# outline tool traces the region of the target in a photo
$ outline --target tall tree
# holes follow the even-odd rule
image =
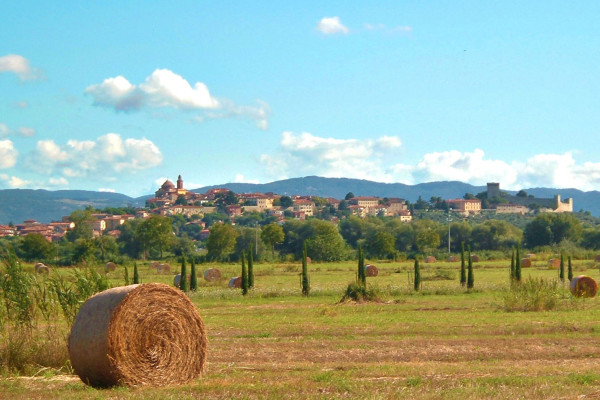
[[[511,283],[515,278],[515,251],[513,247],[512,251],[510,269],[510,277]]]
[[[238,233],[230,224],[220,224],[216,223],[210,229],[210,233],[206,245],[208,251],[207,256],[211,259],[223,259],[231,254],[234,250]]]
[[[520,246],[521,245],[517,244],[516,252],[515,267],[515,281],[520,282],[521,282],[521,265],[520,250]]]
[[[359,246],[358,251],[358,263],[357,278],[357,282],[359,285],[366,286],[366,274],[364,260],[364,255],[363,251],[362,246]]]
[[[128,269],[126,265],[124,265],[124,282],[126,286],[130,284],[129,275]]]
[[[138,284],[140,283],[140,279],[138,269],[137,264],[138,263],[134,262],[133,283],[134,284]]]
[[[285,237],[283,228],[279,224],[275,223],[270,224],[265,226],[262,231],[260,236],[262,240],[266,245],[270,246],[272,251],[272,255],[274,256],[274,248],[276,244],[283,242]]]
[[[252,246],[248,251],[248,285],[249,289],[254,287],[254,279],[253,258],[253,253]]]
[[[468,251],[468,260],[467,281],[467,288],[471,290],[474,286],[474,277],[472,260],[471,249],[469,244]]]
[[[420,267],[418,258],[415,257],[414,264],[414,289],[415,291],[419,291],[421,287],[421,280]]]
[[[303,296],[308,296],[310,291],[310,284],[308,272],[307,255],[307,248],[306,241],[303,246],[302,261],[302,275],[301,279],[302,293]]]
[[[187,273],[186,261],[185,257],[182,257],[181,269],[180,288],[183,292],[188,292]]]
[[[148,252],[152,250],[158,251],[160,257],[162,260],[164,251],[170,247],[174,239],[174,235],[170,218],[158,215],[153,215],[139,224],[136,230],[136,235],[141,245],[145,252]]]
[[[248,281],[248,274],[245,262],[245,258],[244,253],[242,253],[241,258],[242,269],[241,278],[241,286],[242,294],[245,295],[248,293],[248,286],[249,288]]]
[[[465,260],[465,255],[464,242],[461,242],[461,259],[460,280],[460,285],[464,287],[466,285],[467,279],[466,269]]]
[[[564,282],[565,280],[565,268],[564,259],[564,255],[561,251],[560,259],[559,278],[562,281],[560,282]]]
[[[569,254],[568,259],[568,276],[569,282],[572,281],[573,277],[573,273],[572,266],[571,257]]]
[[[190,287],[190,291],[197,291],[198,284],[197,283],[197,273],[194,256],[191,259],[191,270]]]

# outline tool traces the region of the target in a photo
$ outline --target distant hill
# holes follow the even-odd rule
[[[40,222],[50,222],[54,220],[60,220],[61,216],[69,215],[72,211],[89,206],[97,208],[130,206],[143,206],[144,202],[138,203],[136,199],[118,193],[72,190],[62,190],[56,191],[21,189],[0,190],[0,224],[19,223],[28,219],[34,219]]]
[[[199,188],[192,190],[201,194],[212,188],[226,187],[237,193],[250,192],[271,192],[283,195],[314,195],[324,197],[344,198],[347,193],[351,192],[358,196],[398,197],[414,202],[421,196],[425,201],[435,196],[445,199],[460,198],[466,193],[476,194],[486,190],[486,186],[475,186],[457,181],[424,183],[415,185],[408,185],[397,183],[382,183],[364,180],[345,178],[328,178],[309,176],[308,177],[287,179],[264,184],[230,183]],[[40,222],[49,222],[70,214],[73,210],[83,208],[90,205],[96,208],[130,206],[142,207],[150,196],[135,198],[116,193],[72,190],[51,191],[43,190],[9,189],[0,191],[0,224],[6,224],[10,222],[19,223],[27,219],[34,219]],[[524,190],[529,194],[542,198],[551,198],[558,193],[563,198],[573,197],[575,211],[582,209],[590,212],[596,216],[600,216],[600,192],[596,191],[585,192],[575,189],[530,188]],[[506,191],[514,195],[514,191]]]

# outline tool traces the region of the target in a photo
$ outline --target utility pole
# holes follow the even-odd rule
[[[447,215],[448,225],[448,252],[450,255],[451,251],[451,241],[450,228],[450,224],[452,221],[450,213],[450,211],[448,211],[448,217]]]

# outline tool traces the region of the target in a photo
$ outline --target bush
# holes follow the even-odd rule
[[[372,287],[368,288],[361,284],[354,283],[350,283],[340,301],[340,302],[349,301],[347,300],[360,302],[367,301],[380,301],[379,294],[380,294],[378,289]]]
[[[514,283],[502,296],[503,305],[502,308],[506,311],[547,311],[556,309],[562,296],[561,295],[560,287],[558,281],[554,279],[550,280],[530,278],[520,283]]]

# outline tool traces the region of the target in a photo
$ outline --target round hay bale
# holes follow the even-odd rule
[[[220,270],[215,268],[210,268],[204,271],[204,278],[206,281],[213,282],[218,280],[221,279],[222,275]]]
[[[234,288],[241,288],[241,277],[235,277],[231,278],[228,284],[228,287],[233,289]]]
[[[559,268],[560,266],[560,259],[558,258],[554,258],[549,260],[549,267],[552,268]]]
[[[35,272],[38,273],[43,273],[48,274],[49,272],[49,267],[42,263],[39,263],[39,262],[35,264]]]
[[[455,262],[459,261],[458,257],[454,255],[447,257],[447,262]]]
[[[531,259],[535,257],[536,255],[532,253],[530,253],[526,255],[526,258],[530,258]]]
[[[116,270],[116,264],[112,262],[107,262],[105,265],[105,272],[111,272]]]
[[[167,285],[158,283],[149,283],[112,288],[90,297],[83,305],[77,315],[68,340],[69,353],[72,366],[83,382],[95,387],[108,387],[116,385],[139,386],[162,386],[189,382],[201,374],[205,365],[207,349],[207,339],[204,324],[194,305],[184,293]]]
[[[368,263],[365,267],[365,275],[368,277],[373,277],[378,276],[378,269],[376,266],[369,264]]]
[[[157,272],[160,273],[169,273],[171,269],[170,265],[165,263],[160,263],[157,267]]]
[[[150,263],[150,268],[154,269],[158,269],[158,266],[161,264],[157,261],[154,261]]]
[[[532,266],[532,262],[530,258],[523,258],[521,261],[521,267],[524,268],[528,268]]]
[[[584,275],[580,275],[572,279],[570,285],[570,290],[573,295],[577,297],[594,297],[598,289],[598,285],[596,281],[592,278]]]
[[[312,259],[311,258],[307,256],[306,258],[307,262],[307,264],[311,264],[312,263]]]
[[[480,257],[474,254],[472,256],[471,254],[471,258],[472,262],[480,262]]]
[[[425,262],[428,263],[432,263],[436,262],[436,258],[433,256],[428,256],[425,258]]]
[[[175,287],[179,288],[180,287],[181,279],[181,274],[177,274],[174,278],[173,282]],[[191,275],[187,275],[187,279],[188,285],[191,280]]]
[[[594,262],[599,263],[600,263],[600,255],[597,255],[596,257],[595,255]]]

